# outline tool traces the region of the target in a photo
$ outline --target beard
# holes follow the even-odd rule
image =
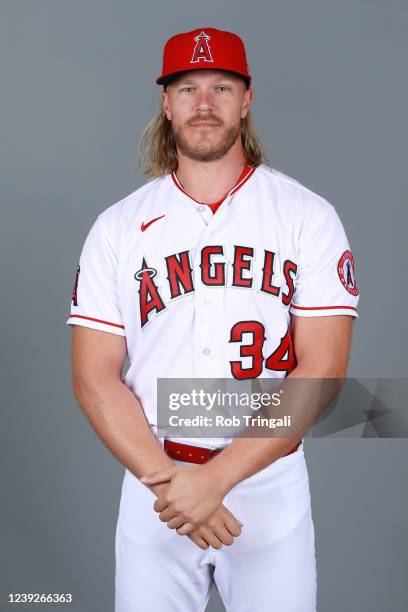
[[[179,150],[187,157],[194,160],[202,162],[209,162],[220,159],[226,155],[226,154],[235,143],[241,132],[241,120],[228,127],[222,129],[222,134],[219,136],[218,141],[213,144],[207,140],[198,144],[191,144],[185,136],[183,128],[178,126],[172,125],[172,129],[175,143]],[[187,125],[201,120],[213,120],[212,117],[200,117],[192,119]],[[220,121],[214,121],[221,125]]]

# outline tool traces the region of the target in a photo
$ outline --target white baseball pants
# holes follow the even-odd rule
[[[209,599],[211,586],[214,582],[228,612],[316,612],[316,565],[309,482],[302,443],[295,453],[282,458],[234,487],[224,499],[224,505],[244,524],[241,534],[231,546],[224,546],[219,550],[211,548],[203,551],[186,536],[180,536],[161,522],[153,507],[156,496],[130,472],[126,470],[123,483],[116,534],[115,612],[204,612]],[[190,465],[177,461],[176,465]]]

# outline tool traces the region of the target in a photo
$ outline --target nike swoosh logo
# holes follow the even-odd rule
[[[165,214],[151,220],[145,224],[143,221],[140,228],[143,233],[152,223],[164,217],[165,215]]]

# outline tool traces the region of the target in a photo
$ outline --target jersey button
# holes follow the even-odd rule
[[[203,355],[208,356],[211,354],[211,349],[207,348],[204,348],[203,351]]]
[[[206,206],[202,205],[198,207],[198,211],[200,212],[204,212],[206,210]]]

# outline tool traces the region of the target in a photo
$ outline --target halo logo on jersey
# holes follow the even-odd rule
[[[354,270],[354,258],[350,250],[346,250],[342,255],[338,263],[337,269],[340,280],[343,285],[348,292],[353,296],[357,296],[359,292]]]
[[[74,286],[72,296],[72,301],[74,306],[78,306],[77,294],[78,284],[80,270],[80,266],[78,263],[77,269]]]
[[[154,310],[158,313],[166,307],[159,293],[159,291],[153,279],[157,276],[157,269],[148,266],[144,258],[143,257],[141,269],[134,274],[134,278],[140,282],[139,289],[139,301],[141,317],[141,322],[142,328],[148,321],[149,313]]]
[[[193,51],[193,55],[190,63],[197,63],[202,60],[206,62],[212,62],[214,61],[212,57],[210,47],[208,43],[211,37],[203,31],[197,36],[193,39],[197,42]]]

